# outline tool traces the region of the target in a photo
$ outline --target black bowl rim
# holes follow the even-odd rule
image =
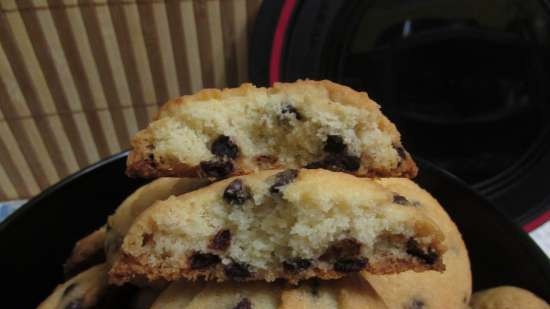
[[[33,197],[3,220],[0,224],[0,234],[4,231],[12,221],[16,221],[20,217],[24,216],[27,212],[32,210],[33,206],[52,194],[54,194],[68,184],[82,176],[111,163],[123,157],[126,157],[129,151],[125,150],[105,158],[82,169],[72,174],[67,176],[49,187],[34,197]]]

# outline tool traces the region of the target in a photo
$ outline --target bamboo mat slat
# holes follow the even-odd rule
[[[168,99],[197,91],[205,87],[233,87],[247,80],[248,45],[253,22],[262,0],[2,0],[0,4],[0,200],[23,199],[31,197],[70,174],[99,160],[129,147],[130,138],[154,117],[160,105]]]

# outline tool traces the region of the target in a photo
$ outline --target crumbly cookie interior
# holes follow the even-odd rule
[[[238,154],[236,158],[245,166],[255,166],[262,163],[290,167],[300,167],[322,161],[327,153],[327,140],[335,136],[345,149],[332,149],[343,155],[368,161],[373,169],[395,169],[401,160],[398,149],[394,147],[392,137],[383,131],[379,113],[355,106],[341,104],[336,98],[332,98],[327,90],[321,87],[304,87],[301,92],[285,92],[258,88],[243,95],[220,98],[210,98],[198,101],[189,101],[168,116],[163,117],[150,124],[151,140],[151,156],[158,162],[182,162],[189,165],[195,165],[217,159],[221,155],[212,152],[212,145],[222,137],[228,137],[230,142],[237,147]]]
[[[218,194],[208,194],[194,200],[178,197],[172,197],[153,206],[158,210],[151,215],[150,227],[144,229],[141,239],[142,252],[148,252],[148,264],[160,268],[178,267],[193,271],[206,271],[216,267],[241,267],[251,276],[258,273],[270,280],[286,276],[285,272],[298,277],[302,271],[307,278],[309,270],[321,271],[354,272],[391,261],[396,262],[416,261],[427,265],[434,264],[440,257],[434,242],[441,241],[434,238],[433,227],[430,223],[414,216],[414,205],[401,196],[396,197],[386,190],[370,190],[374,183],[367,183],[362,188],[371,194],[350,190],[344,194],[334,194],[327,188],[316,183],[307,184],[303,180],[300,186],[292,184],[299,171],[288,170],[276,174],[263,181],[252,178],[237,178],[226,184],[223,191]],[[166,211],[158,211],[165,207]]]

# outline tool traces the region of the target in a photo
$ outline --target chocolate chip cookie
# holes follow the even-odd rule
[[[302,80],[292,83],[277,83],[271,88],[257,88],[250,84],[244,84],[238,88],[221,90],[205,89],[193,95],[185,96],[169,101],[162,107],[156,120],[134,136],[127,164],[127,174],[136,177],[186,176],[219,179],[235,175],[247,174],[258,170],[278,168],[322,168],[349,173],[359,176],[397,176],[414,177],[417,172],[416,165],[401,143],[400,135],[395,126],[381,113],[380,108],[367,94],[329,81]]]
[[[134,221],[122,243],[121,254],[114,262],[110,274],[111,281],[118,284],[140,277],[150,280],[162,279],[169,280],[202,278],[239,281],[258,280],[272,281],[281,277],[293,282],[312,277],[333,279],[363,270],[380,274],[394,273],[410,269],[417,271],[431,270],[440,271],[445,270],[441,257],[445,250],[442,233],[432,219],[425,215],[415,205],[404,205],[395,199],[395,193],[373,180],[321,169],[315,170],[304,169],[300,170],[271,170],[220,181],[198,190],[157,202]]]

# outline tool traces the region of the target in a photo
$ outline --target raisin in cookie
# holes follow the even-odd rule
[[[171,284],[156,300],[151,309],[183,309],[206,308],[235,309],[292,309],[303,308],[322,309],[326,308],[335,309],[386,309],[387,307],[366,281],[357,276],[351,276],[341,279],[328,281],[310,280],[301,282],[299,286],[293,286],[279,281],[271,283],[260,282],[248,283],[200,283],[178,282]]]
[[[432,271],[419,273],[410,271],[382,276],[363,272],[364,276],[370,283],[390,308],[403,309],[438,309],[443,308],[450,309],[467,308],[471,293],[472,283],[468,254],[460,233],[455,225],[441,206],[430,194],[408,179],[398,178],[384,178],[375,181],[386,189],[394,193],[394,202],[405,207],[413,207],[436,222],[445,236],[444,244],[448,249],[443,255],[443,261],[447,270],[441,273]]]
[[[549,304],[529,291],[521,288],[509,286],[501,286],[482,291],[477,292],[472,295],[471,306],[474,309],[546,309],[550,309]]]
[[[273,280],[283,278],[293,281],[315,277],[326,279],[336,278],[365,269],[372,273],[387,274],[411,269],[417,271],[444,270],[441,256],[445,250],[442,233],[433,221],[413,206],[404,206],[397,202],[392,191],[370,179],[326,170],[291,170],[271,170],[220,181],[198,190],[157,202],[143,213],[132,225],[122,244],[121,253],[110,271],[110,281],[120,284],[138,277],[150,280],[161,279],[172,280],[203,277],[220,280]]]
[[[263,169],[284,168],[323,168],[351,173],[360,176],[399,176],[414,177],[417,172],[416,165],[401,144],[400,135],[395,126],[381,112],[379,106],[364,93],[327,81],[316,81],[306,80],[293,83],[276,83],[273,88],[257,88],[250,84],[244,84],[239,88],[219,90],[215,89],[205,89],[193,95],[181,97],[168,102],[162,107],[156,120],[145,129],[137,133],[131,142],[133,149],[128,156],[127,175],[140,177],[181,176],[199,176],[218,179],[233,175],[240,175]]]
[[[161,178],[141,187],[125,199],[121,205],[117,209],[114,214],[109,217],[106,229],[105,244],[105,252],[109,265],[115,259],[119,251],[119,248],[123,238],[126,234],[132,223],[141,213],[155,202],[159,200],[163,200],[173,195],[179,195],[199,188],[207,184],[207,181],[203,179],[179,178]]]

